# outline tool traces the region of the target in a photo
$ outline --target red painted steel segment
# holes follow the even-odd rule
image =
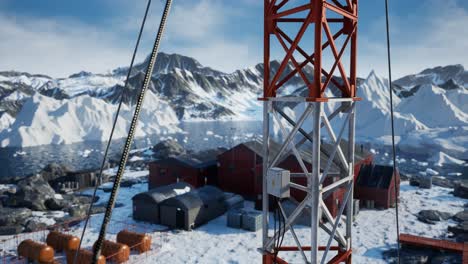
[[[263,99],[275,97],[278,90],[298,73],[309,91],[308,101],[320,101],[324,98],[327,87],[331,83],[340,89],[344,98],[352,98],[356,97],[357,65],[357,12],[358,0],[337,0],[311,0],[310,3],[293,6],[292,2],[287,0],[265,0],[264,19],[264,74],[265,78]],[[272,40],[271,36],[286,52],[276,72],[272,72],[269,64]],[[301,41],[308,31],[307,30],[311,24],[315,24],[314,29],[313,54],[305,52],[311,48],[305,48]],[[323,51],[327,48],[331,49],[334,59],[332,68],[329,72],[323,68]],[[291,23],[298,24],[299,32],[290,35],[280,28]],[[307,65],[313,66],[314,72],[313,80],[309,80],[302,70]],[[349,49],[349,70],[345,69],[343,61],[347,49]],[[336,80],[333,75],[336,67],[339,69],[343,84]],[[348,36],[341,47],[337,46],[336,42],[339,37],[344,35]],[[305,61],[299,63],[294,57],[295,51],[305,57]],[[338,17],[326,18],[326,10],[334,12]],[[291,62],[293,70],[285,74],[286,67]],[[329,23],[334,23],[333,29],[337,32],[333,34]],[[294,15],[303,15],[306,11],[306,17],[290,17]],[[327,79],[322,83],[322,75]],[[321,37],[325,32],[326,38]],[[286,10],[281,9],[287,6]]]
[[[464,250],[464,244],[450,241],[435,239],[417,236],[412,235],[408,234],[400,234],[400,235],[399,239],[401,243],[418,247],[427,247],[440,250],[446,250],[450,251],[461,252],[461,254]]]

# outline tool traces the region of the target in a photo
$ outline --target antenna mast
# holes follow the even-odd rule
[[[264,0],[264,88],[262,101],[264,102],[263,123],[263,176],[262,189],[263,223],[263,242],[261,250],[264,264],[277,263],[288,263],[277,254],[286,251],[298,251],[305,263],[351,263],[351,233],[353,214],[353,195],[354,175],[355,117],[356,87],[358,0],[310,0],[305,4],[290,0]],[[288,217],[279,201],[278,207],[285,220],[285,226],[273,233],[269,229],[269,195],[274,194],[269,179],[278,170],[273,170],[282,159],[292,153],[296,158],[298,163],[303,170],[299,173],[287,173],[288,185],[282,187],[296,189],[305,193],[305,197]],[[305,246],[300,243],[294,230],[294,220],[305,212],[310,214],[310,245]],[[272,118],[277,122],[284,139],[279,150],[275,152],[269,147],[270,129],[269,125]],[[345,193],[336,217],[332,215],[324,202],[325,198],[336,192],[339,188],[344,189]],[[303,82],[307,90],[307,95],[302,97],[282,90],[290,80],[299,78]],[[323,155],[320,139],[322,126],[326,128],[333,147],[328,156]],[[293,103],[304,106],[302,111],[295,110],[300,119],[295,120],[280,109],[284,103]],[[299,148],[307,140],[313,145],[309,151],[312,156],[312,168],[306,166]],[[284,57],[274,68],[270,64],[270,53],[272,47],[284,50]],[[327,185],[323,183],[333,178],[329,173],[332,163],[337,163],[342,168],[339,179]],[[290,231],[296,245],[290,246],[279,246],[278,240],[286,233]],[[341,112],[344,122],[336,133],[329,122]],[[331,54],[333,62],[330,67],[326,67],[323,58],[327,51]],[[345,129],[348,134],[347,150],[340,143]],[[308,134],[302,126],[307,121],[312,123],[312,130]],[[319,236],[326,237],[327,244],[319,246]],[[326,103],[328,108],[336,107],[329,115],[324,110]],[[282,122],[282,117],[290,124],[292,129],[285,127]],[[334,77],[337,67],[340,78]]]

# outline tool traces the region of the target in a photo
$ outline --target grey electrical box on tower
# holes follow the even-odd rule
[[[290,189],[289,185],[290,181],[290,171],[279,168],[272,168],[268,170],[267,175],[267,190],[268,194],[272,195],[279,198],[286,198],[290,197]]]

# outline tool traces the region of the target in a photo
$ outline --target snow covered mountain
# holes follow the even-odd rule
[[[47,76],[16,72],[0,72],[0,142],[2,146],[26,146],[55,143],[69,143],[84,140],[99,140],[105,138],[122,91],[128,68],[123,67],[106,74],[95,74],[83,71],[65,78],[55,79]],[[145,107],[148,116],[142,118],[141,125],[147,129],[140,133],[159,133],[176,131],[178,121],[209,120],[230,120],[261,119],[261,104],[255,99],[261,94],[263,79],[263,63],[227,74],[202,65],[195,59],[183,55],[159,53]],[[420,73],[403,77],[392,84],[395,92],[395,123],[401,146],[412,150],[415,135],[422,139],[440,143],[438,149],[447,150],[454,142],[446,137],[452,134],[459,140],[458,149],[449,153],[459,158],[468,158],[468,130],[468,74],[461,64],[424,70]],[[358,80],[358,95],[364,99],[358,105],[357,135],[361,135],[361,139],[387,143],[390,132],[390,114],[388,90],[388,82],[372,71],[367,78]],[[144,75],[148,59],[134,67],[129,83],[128,89],[124,91],[125,119],[129,120],[131,106],[135,103]],[[300,77],[294,76],[279,93],[304,94],[306,90]],[[118,137],[125,135],[127,123],[121,119],[119,126]],[[310,78],[313,74],[312,67],[304,67],[304,73]],[[280,65],[274,60],[271,64],[273,70]],[[338,93],[337,89],[331,86],[330,95]],[[57,133],[74,128],[72,133]],[[439,135],[450,142],[435,139]],[[285,75],[293,68],[288,64]],[[284,105],[292,110],[296,105]]]
[[[447,89],[437,86],[434,82],[424,83],[416,80],[417,85],[413,86],[413,93],[409,95],[394,96],[395,120],[395,130],[400,149],[407,152],[425,155],[435,155],[442,156],[447,160],[449,155],[462,159],[468,159],[468,116],[467,107],[468,91],[467,87],[458,86],[457,88]],[[389,143],[391,131],[390,108],[388,82],[372,72],[369,76],[359,87],[358,96],[364,99],[356,105],[359,117],[356,127],[358,136],[367,141],[378,141],[385,144]],[[434,72],[431,80],[442,80],[448,76],[437,76]],[[457,77],[461,71],[456,71]]]
[[[59,100],[36,93],[32,97],[28,98],[23,105],[21,110],[16,116],[16,120],[7,128],[0,131],[0,143],[1,147],[10,146],[30,146],[46,144],[66,144],[84,141],[104,141],[108,139],[117,107],[102,100],[85,95],[66,100]],[[146,97],[145,105],[141,114],[139,126],[136,132],[136,137],[153,134],[181,132],[177,125],[179,121],[171,107],[151,92]],[[129,106],[123,105],[117,124],[115,132],[115,138],[121,138],[127,135],[133,111]],[[5,113],[2,118],[9,115]]]
[[[456,89],[458,85],[458,87],[468,87],[468,71],[466,71],[462,65],[451,65],[443,67],[437,67],[425,70],[419,73],[406,76],[394,81],[394,84],[398,85],[408,90],[417,86],[430,84],[435,85],[442,87],[446,89]]]

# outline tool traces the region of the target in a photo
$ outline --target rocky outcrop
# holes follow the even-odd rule
[[[67,175],[72,170],[67,166],[62,164],[52,163],[51,163],[42,169],[41,174],[43,179],[48,182]]]
[[[28,220],[24,227],[25,227],[24,231],[27,232],[35,232],[37,231],[44,230],[48,227],[47,226],[45,223],[32,219],[30,220]]]
[[[7,204],[12,207],[26,207],[32,210],[41,211],[45,211],[48,209],[45,203],[49,198],[54,198],[55,192],[48,183],[48,182],[43,179],[41,175],[35,175],[20,181],[17,185],[17,189],[15,194],[9,196]]]
[[[468,181],[464,180],[465,181],[461,181],[457,182],[454,188],[454,196],[460,197],[466,199],[468,199]]]
[[[425,176],[419,175],[415,175],[410,178],[410,185],[413,186],[417,186],[421,188],[427,189],[431,189],[432,187],[432,176]]]
[[[166,140],[159,143],[152,148],[154,158],[159,159],[161,159],[173,156],[178,156],[186,153],[185,149],[177,142],[174,140]]]
[[[433,177],[432,178],[432,184],[436,186],[438,186],[446,188],[454,188],[455,184],[454,184],[453,180],[448,179],[444,177],[439,176],[435,176]]]
[[[383,257],[387,263],[396,264],[394,263],[411,264],[440,264],[444,263],[449,264],[462,263],[462,259],[461,254],[459,254],[434,250],[407,246],[402,246],[400,253],[400,258],[397,262],[397,254],[396,249],[391,249],[383,252]]]
[[[0,236],[7,235],[13,235],[18,234],[24,231],[24,227],[20,225],[15,225],[13,226],[0,226]]]
[[[455,221],[459,222],[463,222],[468,221],[468,210],[465,209],[464,211],[461,211],[454,215],[453,218]]]
[[[62,210],[65,206],[66,208],[67,202],[64,200],[58,199],[54,197],[55,198],[50,198],[45,201],[45,206],[50,210]]]
[[[435,210],[423,210],[418,213],[417,217],[419,221],[430,224],[435,224],[435,222],[446,220],[450,219],[452,215],[448,213],[442,212]]]
[[[455,237],[455,239],[459,242],[468,242],[468,209],[464,209],[466,210],[459,212],[452,217],[452,219],[459,223],[455,226],[450,226],[448,227],[448,231],[453,233]]]
[[[455,226],[450,226],[448,227],[448,231],[454,234],[455,239],[459,242],[468,242],[468,221],[464,221]]]
[[[23,225],[25,221],[25,220],[29,218],[32,214],[31,210],[27,208],[11,208],[3,207],[5,208],[0,208],[0,226],[4,226]]]

